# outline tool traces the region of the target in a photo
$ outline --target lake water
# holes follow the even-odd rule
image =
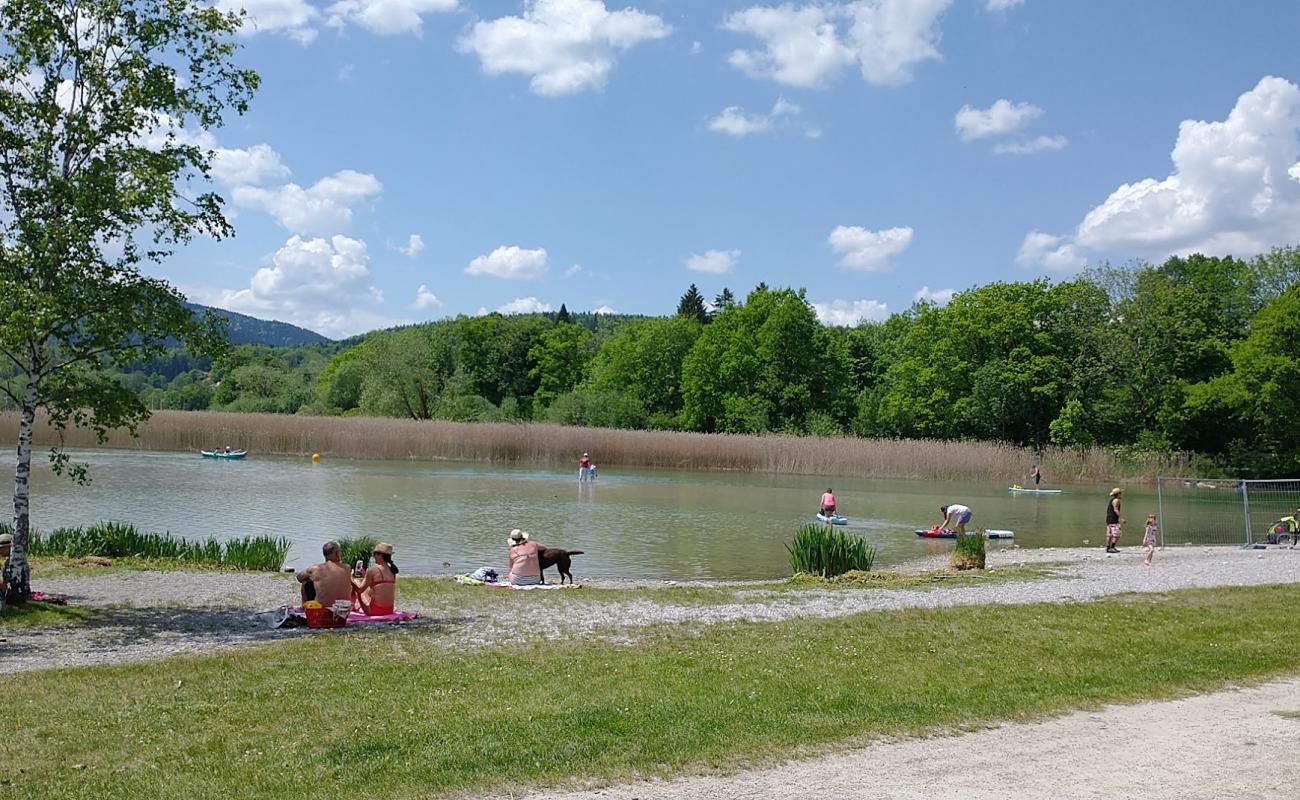
[[[849,528],[877,547],[881,565],[950,549],[951,542],[918,539],[913,530],[938,522],[938,505],[957,502],[973,507],[976,526],[1013,530],[1020,547],[1101,545],[1108,486],[1067,485],[1060,496],[1009,495],[1004,484],[865,480],[760,474],[603,468],[596,484],[578,484],[575,473],[474,464],[323,460],[258,457],[232,462],[203,459],[196,454],[98,450],[73,454],[91,466],[92,484],[83,488],[51,474],[43,459],[35,464],[32,522],[39,530],[111,520],[134,523],[138,528],[192,537],[268,534],[289,536],[293,544],[287,564],[299,567],[319,557],[319,543],[329,538],[370,534],[394,544],[398,566],[417,572],[465,572],[484,565],[503,568],[508,531],[520,526],[545,545],[584,550],[573,567],[576,576],[670,579],[715,578],[772,578],[790,574],[784,547],[800,524],[811,521],[823,489],[832,485]],[[1142,518],[1157,507],[1154,489],[1127,489],[1125,544],[1140,543]],[[1012,546],[990,541],[991,548]]]

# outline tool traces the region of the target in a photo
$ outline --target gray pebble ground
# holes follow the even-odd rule
[[[1272,549],[1264,551],[1192,547],[1158,551],[1153,568],[1143,566],[1139,547],[1108,556],[1099,549],[996,550],[989,553],[990,568],[1036,562],[1071,562],[1051,578],[921,590],[845,589],[776,592],[738,587],[734,601],[720,604],[677,604],[668,592],[646,592],[642,599],[570,603],[566,592],[529,592],[541,608],[563,603],[563,613],[535,615],[530,636],[562,638],[596,634],[608,637],[658,624],[708,625],[738,621],[778,621],[796,618],[828,618],[875,611],[967,605],[1083,601],[1125,592],[1162,592],[1176,589],[1300,582],[1300,550]],[[105,608],[105,612],[86,624],[0,632],[0,674],[24,670],[153,660],[179,654],[194,654],[318,633],[307,630],[271,628],[269,610],[292,602],[298,585],[283,576],[202,572],[114,572],[101,575],[57,576],[35,582],[39,590],[68,595],[72,603]],[[422,635],[449,646],[510,642],[518,636],[516,625],[479,603],[473,611],[400,601],[398,605],[420,613],[421,621],[401,627],[405,635]],[[615,587],[629,584],[599,579],[588,586]],[[487,590],[466,587],[466,593]]]

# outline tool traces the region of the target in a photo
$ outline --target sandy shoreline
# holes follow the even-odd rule
[[[674,602],[672,591],[653,591],[646,582],[594,581],[586,585],[598,588],[647,588],[643,593],[586,603],[584,591],[511,593],[508,598],[484,594],[491,591],[469,586],[431,602],[402,598],[399,583],[399,606],[420,613],[422,620],[399,627],[400,635],[420,636],[447,647],[509,644],[520,636],[500,601],[533,603],[540,609],[562,607],[565,613],[541,614],[528,636],[555,640],[586,635],[626,635],[659,624],[699,626],[737,622],[771,622],[801,618],[829,618],[876,611],[968,605],[1084,601],[1126,592],[1161,592],[1179,589],[1300,582],[1300,550],[1242,551],[1235,548],[1171,548],[1158,554],[1155,567],[1143,567],[1139,547],[1108,557],[1099,549],[1008,550],[990,553],[990,568],[1044,561],[1063,564],[1051,578],[923,589],[817,589],[775,592],[744,583],[724,584],[735,588],[731,601],[718,603]],[[61,667],[145,661],[287,639],[318,632],[271,627],[272,610],[292,602],[297,590],[293,580],[271,574],[203,572],[116,572],[99,575],[63,575],[34,581],[39,590],[66,594],[74,604],[104,609],[87,624],[0,631],[0,673]],[[122,608],[123,597],[130,597],[130,608]]]

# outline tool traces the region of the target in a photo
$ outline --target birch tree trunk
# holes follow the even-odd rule
[[[21,408],[13,500],[14,516],[14,531],[11,555],[3,566],[3,575],[6,586],[5,604],[24,604],[30,597],[30,569],[27,558],[30,529],[30,508],[29,503],[32,443],[37,397],[37,385],[35,379],[30,379],[27,384]]]

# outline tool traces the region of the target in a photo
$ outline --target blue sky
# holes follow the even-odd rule
[[[264,78],[250,113],[204,139],[219,150],[214,176],[238,232],[230,241],[194,243],[157,270],[199,301],[340,336],[394,324],[495,310],[600,309],[668,314],[692,281],[710,298],[725,285],[741,296],[756,284],[803,287],[825,321],[848,325],[988,281],[1069,276],[1087,264],[1198,251],[1247,255],[1281,244],[1300,244],[1300,25],[1300,2],[874,0],[786,5],[687,0],[339,0],[219,0],[251,14],[241,58]]]

